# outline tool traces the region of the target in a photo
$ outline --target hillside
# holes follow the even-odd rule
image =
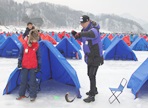
[[[79,17],[85,14],[89,15],[92,20],[95,20],[100,23],[101,29],[113,32],[126,32],[144,33],[145,31],[141,26],[141,25],[134,21],[124,18],[120,17],[116,15],[108,15],[104,14],[98,15],[94,15],[90,13],[85,13],[81,11],[77,11],[65,6],[57,5],[49,3],[41,2],[43,3],[30,4],[32,3],[26,2],[26,1],[21,4],[21,3],[14,2],[13,0],[0,0],[0,4],[4,4],[0,6],[0,25],[6,25],[4,26],[10,25],[21,26],[25,26],[28,21],[29,21],[33,22],[36,26],[40,27],[53,28],[62,28],[69,27],[78,28],[79,26]]]

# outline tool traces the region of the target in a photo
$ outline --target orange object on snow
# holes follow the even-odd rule
[[[76,59],[79,59],[78,52],[76,52]]]
[[[70,34],[66,33],[66,35],[69,39],[70,38]]]
[[[114,38],[112,34],[111,34],[107,37],[111,40]]]
[[[78,40],[77,41],[79,45],[82,45],[82,42]]]
[[[143,39],[146,39],[148,37],[145,35],[141,37],[145,38]]]
[[[147,43],[148,41],[148,36],[146,39]]]
[[[23,38],[23,35],[21,33],[19,37],[18,35],[18,40],[22,43],[26,42],[25,41]]]
[[[53,30],[52,32],[52,37],[53,37],[55,33],[54,32]]]
[[[129,47],[131,45],[130,38],[128,35],[124,36],[122,39]]]
[[[102,34],[101,37],[102,40],[106,35],[107,34]]]
[[[42,40],[47,40],[51,42],[52,44],[56,45],[57,44],[56,40],[49,35],[47,34],[42,34],[41,32],[40,36]]]
[[[58,37],[61,39],[63,39],[63,38],[65,35],[65,31],[61,32],[63,33],[58,33]]]

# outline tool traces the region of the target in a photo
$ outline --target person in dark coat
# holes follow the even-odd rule
[[[28,37],[28,35],[30,31],[31,30],[36,28],[34,27],[32,22],[28,22],[27,25],[27,27],[23,35],[23,40],[27,35]]]
[[[98,93],[96,85],[96,76],[98,68],[98,67],[104,63],[103,55],[103,51],[102,46],[100,34],[99,30],[100,28],[99,24],[98,24],[95,22],[90,20],[89,17],[90,16],[84,15],[81,17],[80,18],[80,23],[83,28],[81,31],[82,32],[76,33],[78,32],[74,31],[71,32],[75,39],[80,40],[82,43],[83,41],[83,47],[84,55],[85,53],[84,59],[87,64],[88,75],[90,80],[90,91],[86,93],[89,96],[83,100],[86,102],[91,102],[95,101],[95,95],[98,94]]]

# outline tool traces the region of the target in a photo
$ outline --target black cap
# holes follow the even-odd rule
[[[27,26],[31,24],[32,25],[34,24],[32,22],[28,22],[27,25]]]
[[[80,17],[80,23],[84,23],[89,21],[90,20],[89,17],[90,16],[84,15]]]

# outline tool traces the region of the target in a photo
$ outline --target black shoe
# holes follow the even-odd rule
[[[87,94],[85,95],[90,95],[90,91],[85,93]],[[98,91],[96,91],[95,94],[96,96],[98,93]]]
[[[32,102],[35,101],[36,98],[30,98],[31,103]]]
[[[95,96],[89,96],[86,98],[82,100],[87,103],[94,102],[95,100]]]

